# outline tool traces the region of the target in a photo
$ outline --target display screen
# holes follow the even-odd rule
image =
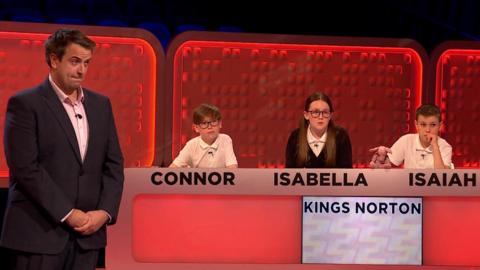
[[[399,264],[422,265],[422,215],[423,209],[422,198],[352,197],[312,197],[304,196],[302,204],[303,221],[302,230],[302,263],[360,264]]]

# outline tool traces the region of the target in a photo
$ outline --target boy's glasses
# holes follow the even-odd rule
[[[329,118],[331,114],[331,112],[327,111],[308,111],[308,114],[309,112],[311,116],[315,118],[319,118],[321,116],[325,118]]]
[[[213,127],[218,126],[219,122],[219,120],[212,120],[214,121],[202,122],[196,125],[200,128],[203,129],[205,129],[209,127],[209,126]]]

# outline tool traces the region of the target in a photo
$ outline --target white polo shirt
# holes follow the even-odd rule
[[[434,165],[433,154],[431,146],[425,148],[421,145],[418,132],[415,134],[407,134],[401,137],[395,142],[391,148],[392,152],[388,154],[389,159],[394,165],[398,166],[404,163],[404,168],[417,169],[433,169]],[[438,137],[438,143],[443,162],[446,166],[453,167],[452,160],[452,147],[442,138]]]
[[[200,136],[194,138],[188,141],[177,157],[173,162],[177,167],[206,168],[225,168],[225,167],[238,164],[233,150],[232,139],[227,135],[221,133],[212,145],[209,145],[202,140]]]

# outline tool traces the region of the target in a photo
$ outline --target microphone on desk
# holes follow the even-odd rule
[[[80,114],[75,114],[75,117],[79,119],[82,119],[84,117]]]

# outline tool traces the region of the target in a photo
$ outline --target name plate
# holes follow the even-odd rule
[[[232,170],[220,169],[142,168],[144,169],[126,169],[126,177],[137,179],[128,183],[144,188],[148,187],[155,193],[178,194],[254,194],[277,195],[330,195],[353,196],[476,196],[480,195],[479,181],[478,176],[480,170],[440,170],[376,169],[236,169]]]

